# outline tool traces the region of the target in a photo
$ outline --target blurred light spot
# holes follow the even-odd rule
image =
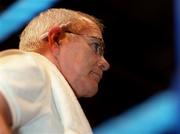
[[[45,9],[46,9],[51,6],[56,2],[58,2],[55,0],[19,0],[10,6],[7,10],[0,14],[0,42],[1,42],[9,37],[12,33],[17,31],[19,29],[24,26],[27,21],[28,21],[35,15],[39,12]]]

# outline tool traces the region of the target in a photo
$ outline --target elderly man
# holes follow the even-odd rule
[[[36,17],[28,24],[22,33],[20,39],[19,50],[7,50],[0,53],[0,128],[0,133],[37,134],[91,134],[92,132],[91,128],[87,120],[77,99],[77,97],[90,97],[96,94],[98,90],[98,84],[102,77],[104,71],[108,69],[109,65],[103,56],[104,42],[103,43],[102,33],[103,25],[94,17],[84,13],[67,9],[49,9]]]

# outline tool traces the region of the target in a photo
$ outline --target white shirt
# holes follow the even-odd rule
[[[4,96],[10,108],[12,116],[14,133],[21,134],[92,134],[92,131],[79,103],[67,81],[65,80],[63,76],[58,70],[54,64],[53,64],[47,59],[39,54],[30,52],[23,52],[19,50],[9,50],[0,53],[0,91]]]

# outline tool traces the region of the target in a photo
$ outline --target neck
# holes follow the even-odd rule
[[[41,48],[35,51],[36,52],[44,56],[58,68],[58,70],[60,70],[60,66],[57,59],[49,49],[45,48]]]

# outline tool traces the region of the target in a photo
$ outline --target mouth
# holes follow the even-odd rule
[[[91,73],[94,79],[98,82],[100,81],[102,77],[102,73],[100,73],[92,71]]]

